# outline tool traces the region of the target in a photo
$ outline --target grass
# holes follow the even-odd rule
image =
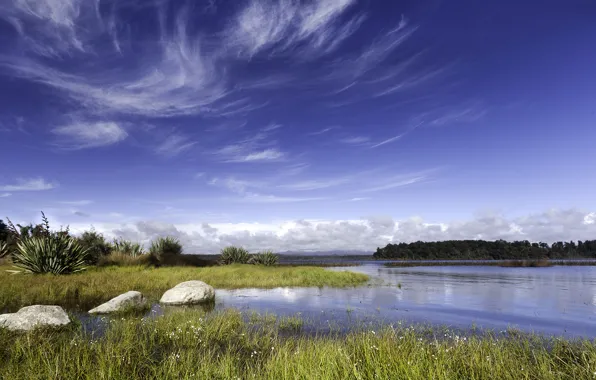
[[[54,304],[73,309],[87,310],[129,290],[136,290],[141,292],[152,301],[158,300],[164,291],[183,281],[194,280],[201,280],[211,285],[217,289],[295,287],[346,287],[360,285],[369,280],[366,275],[349,272],[335,272],[315,267],[269,267],[250,265],[232,265],[199,268],[191,267],[167,267],[155,268],[139,266],[90,268],[85,272],[64,276],[18,274],[14,275],[7,272],[11,267],[0,267],[0,312],[8,311],[13,312],[24,306],[35,304]]]
[[[8,380],[26,378],[32,379],[322,379],[593,379],[596,368],[596,346],[594,342],[553,340],[546,345],[539,338],[523,335],[510,338],[492,336],[463,338],[440,331],[441,339],[433,339],[405,326],[387,326],[375,331],[362,329],[344,335],[310,336],[285,334],[281,322],[264,326],[246,321],[239,312],[231,310],[207,316],[199,311],[187,310],[152,319],[113,319],[102,337],[93,339],[76,326],[57,331],[40,330],[25,334],[16,334],[0,329],[0,378]]]

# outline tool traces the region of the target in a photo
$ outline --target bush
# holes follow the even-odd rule
[[[53,234],[52,235],[39,237],[28,237],[18,241],[16,250],[12,255],[12,259],[14,266],[27,272],[36,273],[68,274],[82,271],[86,269],[87,250],[82,247],[75,239],[67,235]]]
[[[176,260],[182,253],[182,246],[178,240],[172,237],[161,237],[152,242],[149,252],[154,257],[158,264],[169,264]]]
[[[279,258],[276,254],[269,250],[261,252],[260,252],[252,256],[249,261],[250,264],[259,265],[272,266],[277,264]]]
[[[230,264],[236,263],[245,264],[249,262],[250,256],[247,250],[243,248],[239,247],[229,246],[221,250],[220,255],[220,263],[225,265]]]
[[[95,264],[103,257],[107,256],[112,252],[113,248],[111,244],[106,241],[105,237],[101,234],[93,230],[89,231],[86,231],[77,239],[80,245],[84,248],[88,250],[88,259],[87,259],[90,264]]]
[[[112,252],[119,253],[123,255],[127,255],[132,257],[136,257],[144,254],[142,247],[139,243],[134,243],[130,241],[121,238],[119,239],[115,239],[112,245]]]
[[[153,265],[153,258],[151,255],[145,254],[134,256],[129,255],[118,252],[113,252],[108,255],[100,257],[97,263],[98,266],[124,266]]]

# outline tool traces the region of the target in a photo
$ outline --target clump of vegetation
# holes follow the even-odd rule
[[[144,254],[141,244],[120,238],[121,239],[114,239],[112,246],[112,252],[118,253],[122,255],[128,255],[126,256],[136,257]]]
[[[252,255],[247,263],[257,265],[272,266],[277,264],[279,258],[276,254],[269,250]]]
[[[160,237],[152,242],[149,250],[150,254],[154,257],[158,264],[168,264],[174,262],[181,255],[183,250],[182,246],[178,240],[172,237]]]
[[[113,251],[113,247],[105,238],[102,234],[97,232],[93,228],[92,230],[83,232],[83,234],[79,237],[77,239],[80,245],[88,251],[88,259],[87,259],[90,264],[96,264],[104,257],[108,255]]]
[[[230,246],[222,249],[220,253],[220,263],[224,265],[235,264],[247,264],[251,258],[249,252],[245,249],[241,247]]]
[[[79,272],[86,269],[87,250],[80,245],[77,240],[69,235],[68,229],[57,231],[51,231],[49,222],[44,213],[42,211],[42,217],[43,223],[37,226],[34,233],[26,229],[25,232],[17,230],[9,220],[13,235],[16,239],[16,248],[12,254],[12,262],[15,267],[29,273],[40,273],[67,274]]]

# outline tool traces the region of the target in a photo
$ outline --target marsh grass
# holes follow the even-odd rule
[[[361,285],[369,279],[366,275],[349,272],[331,272],[322,268],[312,267],[287,268],[283,267],[268,267],[236,264],[227,266],[217,266],[200,268],[190,267],[164,267],[156,268],[139,266],[123,267],[110,266],[99,268],[91,268],[84,272],[65,276],[21,274],[9,274],[10,267],[0,267],[0,312],[8,311],[13,312],[24,306],[35,304],[53,304],[76,310],[88,310],[118,295],[130,290],[141,291],[151,301],[159,300],[164,291],[183,281],[194,280],[201,280],[217,288],[231,289],[256,287],[261,288],[290,287],[345,287]]]
[[[443,339],[433,339],[409,327],[388,325],[376,330],[364,328],[344,335],[310,336],[300,334],[286,335],[282,323],[262,325],[245,320],[241,313],[232,310],[206,315],[197,311],[188,310],[152,319],[126,318],[112,319],[102,338],[92,339],[76,327],[56,331],[40,330],[25,334],[13,333],[0,329],[0,379],[21,379],[25,373],[28,379],[289,379],[548,379],[593,379],[596,366],[596,347],[595,342],[556,340],[545,343],[541,338],[525,335],[507,338],[493,336],[464,338],[447,332],[433,331]]]

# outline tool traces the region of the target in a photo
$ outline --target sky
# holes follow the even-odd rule
[[[180,239],[188,253],[212,253],[229,244],[280,251],[373,250],[390,242],[456,239],[495,239],[544,241],[596,239],[596,47],[596,3],[590,0],[502,1],[496,2],[424,0],[413,1],[300,0],[2,0],[0,10],[0,218],[22,223],[39,222],[42,209],[55,227],[68,225],[75,234],[92,227],[110,237],[123,237],[145,243],[158,236],[172,235]]]

